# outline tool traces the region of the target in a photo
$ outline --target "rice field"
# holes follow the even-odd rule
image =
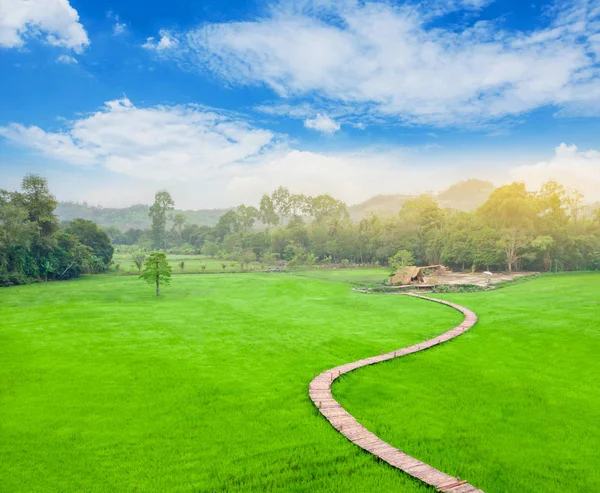
[[[354,282],[379,282],[381,271],[340,270],[296,274],[266,273],[175,276],[160,298],[135,276],[95,276],[74,281],[13,287],[0,292],[0,492],[111,491],[379,491],[426,492],[432,490],[366,454],[339,435],[314,408],[306,393],[313,375],[333,366],[409,345],[445,331],[461,321],[461,315],[443,306],[397,295],[364,295],[350,290]],[[600,274],[543,277],[493,292],[438,295],[469,307],[480,315],[480,323],[457,340],[431,350],[351,373],[333,387],[338,400],[371,430],[390,443],[448,473],[463,477],[487,492],[598,491],[600,396],[596,392],[600,343]]]

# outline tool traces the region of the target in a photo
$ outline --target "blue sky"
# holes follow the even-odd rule
[[[23,175],[31,171],[46,175],[59,198],[109,206],[151,202],[155,190],[167,187],[182,208],[206,208],[258,202],[259,197],[282,183],[296,192],[313,194],[328,192],[352,204],[378,193],[413,193],[442,189],[457,180],[472,177],[490,179],[497,184],[520,179],[533,188],[550,178],[581,189],[591,201],[600,199],[600,0],[545,1],[471,0],[384,1],[314,0],[201,2],[171,1],[0,0],[0,188],[16,188]]]

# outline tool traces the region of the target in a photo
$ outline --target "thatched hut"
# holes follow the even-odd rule
[[[391,284],[397,286],[404,286],[414,284],[425,283],[425,278],[424,276],[425,272],[439,274],[447,273],[448,269],[441,265],[431,265],[429,266],[424,266],[420,267],[416,266],[408,266],[398,270],[391,280]]]

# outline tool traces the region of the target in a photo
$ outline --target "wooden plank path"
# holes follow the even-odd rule
[[[312,380],[309,387],[309,396],[321,413],[332,425],[337,430],[355,444],[391,465],[436,488],[439,492],[458,493],[485,493],[460,478],[451,476],[406,454],[385,442],[372,433],[368,431],[333,398],[331,391],[331,385],[339,376],[362,367],[425,350],[459,336],[477,323],[477,316],[471,311],[461,306],[449,302],[410,293],[406,295],[447,305],[461,312],[465,315],[464,321],[453,329],[427,341],[385,354],[364,359],[333,368],[322,373]]]

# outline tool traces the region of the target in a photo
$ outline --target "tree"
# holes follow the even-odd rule
[[[514,268],[517,268],[517,263],[520,258],[531,258],[531,252],[529,249],[531,242],[531,237],[525,232],[517,228],[506,228],[502,231],[501,238],[498,243],[498,246],[503,249],[505,256],[507,265],[509,272],[512,272]]]
[[[133,245],[137,243],[142,236],[144,236],[144,232],[142,229],[138,229],[130,228],[124,234],[123,232],[123,236],[125,244],[129,245]]]
[[[529,246],[534,234],[536,222],[538,218],[539,204],[535,195],[527,191],[523,183],[513,183],[496,189],[491,195],[487,202],[478,209],[477,215],[484,223],[493,227],[499,231],[501,235],[498,245],[504,252],[509,273],[516,267],[519,259],[531,257]]]
[[[260,216],[258,209],[252,206],[246,206],[242,204],[236,208],[235,213],[237,217],[235,223],[234,232],[238,234],[244,235],[248,234],[251,230],[256,220]]]
[[[154,203],[150,208],[149,215],[152,221],[151,230],[152,246],[157,249],[166,248],[165,242],[166,238],[167,211],[174,209],[174,202],[167,191],[158,191],[155,195],[155,199]]]
[[[177,236],[178,235],[180,239],[182,235],[182,231],[187,221],[185,214],[181,213],[176,213],[173,219],[174,223],[172,227],[173,231],[177,232]]]
[[[99,228],[97,224],[90,220],[79,218],[69,222],[65,228],[65,232],[75,235],[83,245],[89,246],[97,257],[101,258],[104,266],[108,266],[112,260],[114,250],[110,238],[106,232]]]
[[[22,181],[22,201],[29,214],[29,220],[39,226],[40,236],[44,237],[52,235],[58,228],[58,219],[54,212],[57,206],[57,202],[54,196],[50,193],[46,178],[33,174],[27,174]]]
[[[311,268],[312,268],[316,262],[317,262],[318,258],[314,253],[310,252],[306,255],[306,263],[310,269]]]
[[[219,246],[216,242],[212,241],[206,241],[202,247],[201,251],[203,255],[209,256],[211,257],[215,257],[219,251]]]
[[[566,202],[569,210],[569,214],[572,220],[573,224],[573,231],[575,234],[579,234],[579,220],[582,213],[585,207],[584,196],[576,189],[571,189],[568,193],[566,198]]]
[[[291,195],[288,189],[284,187],[280,186],[272,193],[271,199],[274,209],[280,219],[286,219],[290,214],[291,205],[290,203],[291,199]]]
[[[305,199],[306,202],[310,204],[310,215],[312,215],[317,223],[332,220],[343,220],[349,217],[346,205],[344,202],[335,199],[331,196],[327,194],[323,194],[311,199]]]
[[[138,251],[133,253],[132,260],[138,269],[139,274],[146,260],[146,255],[142,252]]]
[[[256,261],[256,255],[252,249],[243,249],[237,256],[239,262],[242,268],[243,269],[253,262]]]
[[[414,265],[415,261],[414,257],[412,253],[406,250],[400,250],[393,256],[389,258],[388,263],[390,267],[396,271],[404,268],[410,265]]]
[[[160,285],[169,285],[171,277],[171,267],[167,261],[166,254],[163,252],[152,252],[149,256],[144,266],[144,271],[140,276],[140,278],[150,284],[154,284],[156,287],[156,296],[160,296]]]
[[[443,225],[445,216],[443,211],[432,197],[428,195],[421,195],[420,197],[405,202],[399,214],[403,234],[406,238],[404,244],[405,250],[408,242],[412,245],[409,249],[413,251],[419,262],[427,262],[428,247],[431,242]],[[429,261],[439,261],[439,254],[434,258],[429,259]]]
[[[544,269],[549,272],[552,262],[550,251],[554,241],[551,236],[539,236],[531,242],[531,246],[535,251],[540,252],[543,256]]]
[[[267,227],[279,225],[279,218],[276,212],[275,207],[273,201],[269,195],[263,195],[260,201],[260,219]]]

